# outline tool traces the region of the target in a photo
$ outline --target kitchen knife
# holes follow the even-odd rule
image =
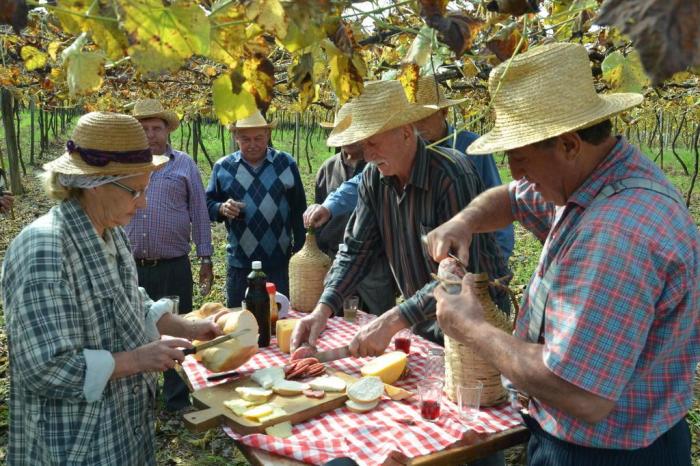
[[[237,332],[233,332],[213,339],[207,342],[197,345],[192,348],[183,349],[184,356],[194,354],[205,349],[218,345],[222,343],[240,336],[248,332],[250,329],[244,329]]]
[[[321,363],[329,362],[345,358],[350,356],[349,348],[346,344],[346,346],[336,348],[328,350],[315,353],[312,357],[317,358]]]

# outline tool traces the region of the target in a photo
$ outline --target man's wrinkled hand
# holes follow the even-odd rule
[[[451,219],[430,232],[426,237],[427,249],[431,257],[437,262],[439,262],[448,256],[449,252],[454,252],[464,264],[469,264],[469,251],[472,238],[472,233],[464,222],[457,216]]]
[[[322,205],[318,204],[311,204],[306,210],[303,215],[303,220],[305,228],[313,227],[315,228],[319,227],[323,225],[329,221],[331,217],[331,213],[328,208]]]
[[[461,292],[457,294],[450,294],[441,286],[436,287],[433,293],[436,300],[436,316],[440,327],[445,334],[455,339],[464,344],[468,344],[471,339],[470,330],[476,327],[475,323],[481,323],[484,319],[484,312],[483,307],[474,289],[474,276],[468,273],[462,280],[462,285]]]
[[[402,328],[406,328],[406,324],[402,321],[399,315],[398,308],[395,307],[362,327],[357,333],[349,345],[350,354],[356,357],[377,356],[383,354],[390,342],[392,337]]]
[[[190,332],[191,340],[207,341],[222,335],[224,333],[219,326],[214,321],[215,319],[206,318],[208,319],[199,319],[191,321],[191,328]]]
[[[331,310],[326,304],[318,304],[312,313],[302,318],[296,325],[292,335],[291,344],[291,352],[303,345],[308,345],[316,348],[316,343],[321,333],[326,327],[329,314]]]

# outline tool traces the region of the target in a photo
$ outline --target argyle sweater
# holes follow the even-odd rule
[[[207,206],[211,221],[225,221],[228,234],[227,256],[229,267],[249,268],[254,260],[261,260],[264,268],[286,267],[291,254],[299,250],[304,244],[305,236],[302,215],[306,208],[305,194],[297,165],[292,156],[284,152],[269,148],[261,166],[254,168],[243,159],[239,151],[222,158],[214,164],[206,193]],[[243,217],[230,220],[219,215],[220,204],[229,199],[244,202]]]

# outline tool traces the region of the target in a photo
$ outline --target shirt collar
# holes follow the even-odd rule
[[[234,162],[243,162],[252,168],[254,167],[246,161],[242,156],[242,152],[239,150],[232,155]],[[275,155],[276,154],[276,150],[268,146],[266,153],[265,160],[272,163]]]
[[[634,148],[622,137],[618,135],[616,143],[610,151],[587,178],[570,197],[567,201],[567,204],[574,203],[586,209],[599,193],[609,182],[614,168],[624,161],[634,152]]]
[[[175,155],[175,152],[169,143],[166,146],[166,150],[164,154],[164,155],[168,156],[171,160],[173,159]]]
[[[414,161],[407,185],[412,185],[423,190],[427,191],[430,189],[428,168],[430,155],[422,138],[418,137],[417,140],[417,147]],[[381,181],[385,184],[393,185],[397,183],[397,179],[395,176],[387,177],[380,175]]]

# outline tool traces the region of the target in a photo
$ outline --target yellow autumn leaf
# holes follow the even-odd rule
[[[237,64],[244,55],[245,51],[244,45],[249,39],[245,22],[245,8],[243,5],[230,2],[224,2],[215,4],[209,17],[211,24],[210,40],[211,40],[209,57],[216,60],[233,67]]]
[[[100,88],[103,82],[105,57],[103,53],[99,52],[86,52],[80,51],[70,55],[67,59],[67,63],[66,70],[67,74],[66,79],[71,97],[88,94],[94,92]]]
[[[279,0],[252,0],[246,6],[246,16],[251,20],[255,21],[262,29],[278,38],[283,39],[287,33],[287,20],[284,8]]]
[[[184,65],[185,61],[193,55],[208,55],[210,46],[210,24],[202,8],[192,0],[175,1],[166,6],[162,0],[120,0],[122,26],[127,33],[129,44],[128,50],[132,61],[139,71],[147,75],[157,74],[175,70]]]
[[[32,46],[22,46],[20,54],[24,61],[25,67],[28,71],[31,71],[42,68],[46,65],[48,57],[47,54]]]
[[[112,60],[117,60],[125,55],[127,44],[126,35],[119,28],[115,11],[111,3],[88,0],[57,0],[57,8],[52,12],[57,16],[65,31],[77,35],[84,32],[90,35],[94,43]],[[114,18],[113,22],[105,18]]]
[[[419,66],[415,63],[403,63],[401,66],[401,70],[398,77],[399,82],[403,85],[404,91],[409,102],[414,103],[416,102],[417,84],[419,77]]]
[[[312,53],[306,53],[294,58],[292,66],[288,69],[288,74],[291,78],[291,83],[295,86],[298,91],[298,101],[300,111],[304,111],[311,103],[315,97],[314,72],[314,62]]]
[[[638,93],[642,91],[643,87],[649,85],[649,79],[644,71],[638,52],[634,51],[625,56],[619,51],[615,51],[607,56],[601,64],[602,77],[610,86],[614,90],[620,92],[634,92]]]
[[[364,68],[362,60],[355,60],[356,57],[351,58],[343,53],[328,40],[323,40],[323,46],[328,58],[329,73],[328,78],[329,82],[341,105],[351,98],[359,95],[363,89],[363,81],[366,74],[366,68]]]
[[[58,50],[61,45],[62,44],[58,41],[52,41],[47,47],[47,51],[52,60],[56,60],[57,58]]]
[[[264,113],[270,105],[273,96],[274,76],[274,66],[267,57],[261,54],[256,54],[251,57],[246,59],[243,64],[243,76],[245,80],[243,87],[255,97],[257,108]]]
[[[239,84],[234,91],[234,82],[238,80],[235,76],[233,81],[230,74],[223,74],[213,82],[212,89],[212,95],[215,114],[223,125],[228,125],[238,120],[245,118],[253,113],[256,109],[255,98]]]

